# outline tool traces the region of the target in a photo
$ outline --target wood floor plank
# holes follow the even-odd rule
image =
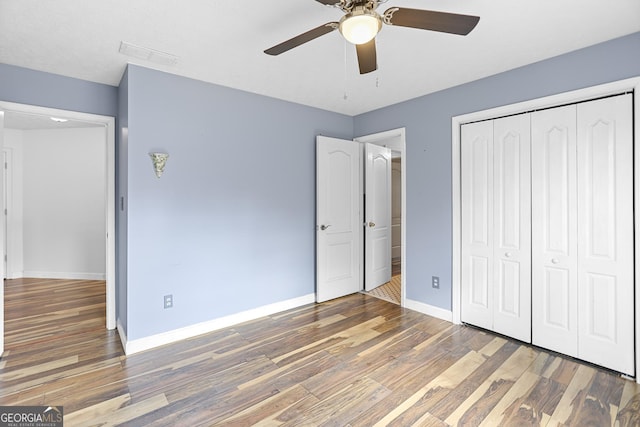
[[[104,408],[100,408],[100,414],[93,412],[94,407],[87,408],[81,411],[77,411],[64,418],[64,423],[80,427],[85,426],[115,426],[124,424],[134,419],[141,413],[145,413],[152,412],[169,404],[166,398],[163,394],[158,394],[142,401],[128,405],[119,407],[112,411],[105,412]]]
[[[550,420],[548,425],[560,425],[570,425],[579,412],[582,402],[586,396],[588,388],[596,374],[596,370],[586,365],[582,365],[577,369],[576,373],[568,386]]]
[[[620,402],[623,389],[623,384],[615,380],[612,374],[602,371],[598,371],[595,375],[585,397],[582,402],[582,406],[574,421],[575,425],[609,425],[616,419],[618,406]],[[611,413],[612,407],[615,407],[615,413]]]
[[[258,404],[232,415],[216,424],[221,427],[226,426],[231,427],[254,426],[263,421],[269,420],[272,425],[284,424],[284,422],[276,422],[277,417],[309,397],[310,393],[303,387],[297,384],[288,389],[284,389],[282,392],[268,398]]]
[[[524,425],[541,426],[546,424],[555,410],[566,387],[559,383],[544,377],[538,377],[538,381],[532,389],[530,393],[515,403],[512,407],[507,409],[505,419],[501,424],[506,426],[513,425]]]
[[[640,384],[629,381],[624,384],[624,388],[619,407],[618,414],[616,418],[619,427],[640,426]]]
[[[530,348],[521,346],[468,397],[445,421],[450,424],[454,425],[459,423],[463,425],[467,424],[472,425],[478,425],[493,409],[536,358],[536,352]]]
[[[457,352],[448,352],[435,346],[420,352],[412,351],[386,365],[381,366],[369,376],[376,379],[392,391],[379,406],[369,411],[352,425],[357,426],[371,426],[386,418],[390,411],[394,410],[404,404],[427,384],[436,379],[465,355],[467,351],[461,349]],[[401,373],[395,379],[393,373]]]
[[[324,372],[339,365],[341,362],[326,352],[319,352],[310,355],[303,359],[297,360],[288,365],[280,366],[275,369],[258,376],[252,378],[248,381],[238,385],[237,387],[240,391],[245,388],[253,386],[262,382],[269,382],[275,385],[278,389],[287,388],[295,383],[299,383],[309,378]]]
[[[518,345],[512,342],[499,338],[500,347],[494,351],[495,342],[488,344],[486,348],[481,349],[480,353],[486,356],[489,351],[491,355],[486,362],[471,374],[453,390],[449,394],[446,399],[443,399],[431,408],[431,413],[444,420],[453,414],[492,374],[518,349]]]
[[[308,394],[303,399],[275,414],[263,418],[255,423],[252,427],[268,427],[279,426],[293,420],[303,418],[304,414],[320,401],[315,396]]]
[[[385,319],[381,316],[377,316],[367,321],[360,323],[331,336],[298,348],[280,356],[272,358],[276,364],[285,361],[290,361],[292,357],[297,356],[302,357],[312,351],[324,350],[329,351],[332,347],[338,351],[342,348],[352,346],[361,341],[365,341],[371,337],[379,335],[373,328],[383,323]]]
[[[63,405],[66,425],[125,425],[129,427],[223,426],[435,426],[522,425],[582,427],[608,425],[623,427],[640,426],[640,386],[611,372],[480,330],[430,317],[360,293],[320,304],[311,304],[129,356],[124,355],[117,331],[105,331],[105,290],[104,281],[22,279],[5,281],[6,350],[0,361],[0,405]]]
[[[346,426],[354,419],[358,418],[361,414],[371,407],[374,406],[388,394],[390,391],[378,383],[366,377],[358,380],[332,395],[314,405],[306,411],[303,417],[292,420],[284,424],[284,426]]]
[[[18,369],[3,371],[0,375],[0,382],[8,383],[17,380],[23,380],[28,377],[35,376],[42,376],[45,372],[54,370],[58,368],[76,364],[78,360],[77,354],[69,357],[56,359],[45,363],[41,363],[37,365]]]
[[[518,378],[486,416],[482,420],[480,426],[485,427],[505,425],[504,420],[509,418],[513,411],[520,407],[522,400],[534,387],[540,377],[532,372],[524,371]]]
[[[472,350],[416,392],[390,412],[385,417],[375,424],[376,427],[386,425],[413,425],[428,412],[432,405],[442,399],[468,376],[487,360],[482,355]]]

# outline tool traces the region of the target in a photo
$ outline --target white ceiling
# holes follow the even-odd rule
[[[346,43],[336,31],[278,56],[267,56],[263,50],[324,23],[339,20],[343,12],[311,0],[120,0],[98,1],[74,0],[0,0],[0,62],[111,85],[118,86],[127,61],[201,80],[350,115],[355,115],[494,74],[634,32],[640,31],[640,0],[390,0],[378,8],[379,13],[393,6],[453,12],[481,16],[478,26],[466,37],[407,28],[384,26],[377,38],[378,71],[364,75],[359,74],[353,46]],[[122,41],[175,55],[178,59],[177,64],[166,66],[125,56],[118,51]]]

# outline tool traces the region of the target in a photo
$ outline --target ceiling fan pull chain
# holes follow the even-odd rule
[[[347,41],[343,39],[343,43],[344,71],[344,90],[343,99],[346,101],[348,99],[347,90]]]

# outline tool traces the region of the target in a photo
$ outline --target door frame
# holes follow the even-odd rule
[[[407,262],[406,253],[406,231],[407,227],[406,216],[406,171],[407,167],[406,156],[406,129],[403,127],[373,134],[366,135],[354,138],[354,141],[361,143],[365,142],[387,147],[394,151],[400,152],[401,166],[401,262],[401,299],[400,303],[401,307],[406,307],[406,266]],[[361,253],[361,259],[364,259],[364,253]],[[362,244],[362,251],[365,249]],[[362,286],[364,290],[364,280]]]
[[[452,117],[452,297],[452,322],[460,325],[461,295],[461,158],[460,128],[463,124],[510,115],[528,112],[535,110],[560,106],[628,92],[634,92],[634,165],[640,165],[640,148],[636,149],[636,145],[640,146],[640,76],[627,79],[558,94]],[[638,371],[640,365],[640,227],[634,227],[634,234],[635,300],[635,350],[636,382],[640,383],[640,375]],[[634,200],[640,202],[640,173],[634,173]],[[640,224],[640,209],[634,209],[634,224]]]
[[[106,292],[106,328],[111,330],[116,328],[115,265],[115,140],[115,117],[38,106],[0,101],[0,111],[4,111],[51,116],[61,116],[74,120],[97,123],[103,125],[106,131],[105,152],[106,173],[105,204],[106,252],[105,272]]]

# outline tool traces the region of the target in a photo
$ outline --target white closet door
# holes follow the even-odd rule
[[[572,356],[577,356],[577,289],[576,152],[576,106],[572,105],[531,113],[532,145],[532,343],[537,345]]]
[[[494,331],[527,342],[531,342],[531,246],[530,139],[530,114],[523,114],[494,120],[493,169],[494,182],[493,189],[494,208],[493,213],[494,225],[493,229],[494,239],[493,261],[494,314]]]
[[[462,218],[461,293],[461,321],[493,330],[493,226],[493,121],[485,121],[461,126],[461,170]]]
[[[579,104],[577,117],[578,225],[578,357],[583,359],[630,375],[634,375],[634,331],[633,200],[632,96],[628,94]]]

